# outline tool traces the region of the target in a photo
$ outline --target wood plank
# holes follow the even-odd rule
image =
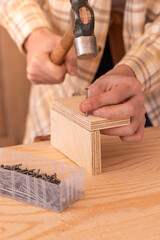
[[[101,143],[100,132],[98,131],[95,131],[91,132],[91,141],[92,157],[92,175],[96,175],[101,173],[102,172],[101,165]],[[86,149],[86,146],[85,147]],[[88,159],[87,160],[88,162]]]
[[[57,113],[57,112],[52,110],[51,115],[51,145],[53,146],[60,151],[74,162],[80,166],[85,167],[87,171],[91,174],[99,174],[101,171],[101,150],[100,135],[99,131],[90,132],[84,128],[73,122],[68,119],[61,114]]]
[[[80,240],[84,239],[89,240],[118,240],[160,240],[160,170],[160,127],[145,129],[144,141],[138,144],[129,144],[121,142],[118,138],[114,137],[102,136],[102,168],[103,174],[92,176],[86,175],[86,187],[85,196],[60,214],[49,211],[32,206],[4,197],[0,197],[0,233],[1,239],[11,240],[28,239],[51,240],[55,239],[62,240]],[[49,144],[51,142],[42,142],[29,145],[14,146],[11,149],[22,151],[66,162],[73,163]],[[45,163],[48,170],[50,167],[50,161]]]
[[[130,120],[128,119],[121,119],[111,120],[103,118],[90,115],[87,117],[86,118],[85,114],[80,111],[79,108],[80,103],[85,99],[85,96],[73,96],[75,97],[68,98],[64,98],[54,99],[52,106],[52,109],[60,113],[72,121],[76,123],[86,129],[90,131],[100,130],[103,129],[121,126],[124,126],[130,124]]]

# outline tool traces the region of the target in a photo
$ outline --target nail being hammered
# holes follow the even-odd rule
[[[85,90],[86,100],[88,97],[88,89],[90,88],[85,88]],[[86,116],[88,116],[88,110],[86,113]]]

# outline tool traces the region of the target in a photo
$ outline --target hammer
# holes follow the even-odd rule
[[[97,47],[96,38],[94,35],[94,13],[92,9],[89,5],[87,0],[70,0],[72,7],[70,13],[71,24],[70,25],[67,31],[62,38],[53,51],[50,55],[51,61],[56,64],[61,65],[63,62],[68,52],[72,46],[74,41],[77,58],[82,59],[89,59],[95,57],[97,54]]]

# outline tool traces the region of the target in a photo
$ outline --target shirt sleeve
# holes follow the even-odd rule
[[[17,44],[20,50],[23,51],[23,44],[25,40],[29,35],[32,31],[40,27],[47,27],[51,29],[44,12],[41,8],[40,6],[40,2],[39,1],[31,0],[2,0],[0,6],[0,23],[2,26],[6,28],[12,38]]]
[[[132,68],[136,76],[141,82],[143,91],[147,94],[149,94],[156,91],[160,89],[160,16],[158,17],[157,17],[153,23],[150,23],[146,25],[144,33],[133,45],[131,48],[122,59],[118,64],[118,65],[123,64],[125,64]]]

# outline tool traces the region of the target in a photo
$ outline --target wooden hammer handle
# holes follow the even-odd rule
[[[61,65],[63,62],[68,52],[72,46],[73,44],[74,39],[74,35],[71,27],[71,24],[68,29],[64,35],[61,40],[54,49],[51,53],[50,56],[51,60],[54,64]]]

